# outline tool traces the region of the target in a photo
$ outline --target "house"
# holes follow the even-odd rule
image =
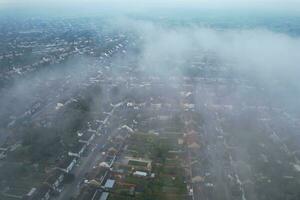
[[[115,180],[109,179],[108,179],[105,184],[104,187],[108,189],[112,189],[115,183]]]
[[[140,171],[136,171],[132,174],[135,176],[140,177],[147,177],[147,173],[145,172]]]
[[[124,125],[120,127],[119,130],[125,130],[129,133],[133,133],[135,131],[133,129],[126,125]]]
[[[6,153],[5,152],[1,152],[0,150],[0,160],[1,160],[7,157]]]
[[[116,141],[117,139],[117,142],[124,142],[125,139],[126,138],[121,135],[117,135],[115,138]]]
[[[153,104],[152,102],[151,107],[155,110],[160,110],[162,108],[162,104],[157,103],[159,104]]]
[[[58,169],[62,170],[64,172],[69,173],[74,167],[77,161],[77,158],[71,157],[66,157],[65,159],[61,160],[61,162],[59,164]]]
[[[199,140],[199,135],[193,130],[191,131],[187,134],[184,134],[184,139],[186,144],[189,145],[190,145],[196,142],[196,144]]]
[[[168,120],[172,117],[165,115],[160,115],[156,117],[159,119],[157,120],[166,121]]]
[[[101,184],[105,181],[106,181],[107,178],[109,174],[109,170],[110,169],[101,167],[97,167],[95,168],[91,171],[86,174],[85,178],[89,180],[93,180],[99,182]]]
[[[188,111],[190,110],[193,111],[195,110],[195,104],[183,104],[183,108]]]
[[[107,162],[102,162],[98,165],[101,167],[106,168],[110,168],[109,164],[105,163]]]
[[[179,138],[178,141],[178,145],[183,145],[184,141],[182,138]]]
[[[93,186],[89,185],[85,185],[82,189],[81,187],[80,193],[76,198],[76,200],[90,200],[94,199],[94,196],[97,190],[97,188]]]
[[[107,192],[103,192],[100,197],[99,200],[107,200],[109,195],[109,193]]]
[[[51,173],[51,175],[46,178],[45,183],[49,185],[53,190],[57,190],[63,181],[64,179],[65,173],[60,170],[57,169],[55,170]]]
[[[188,145],[188,148],[193,149],[199,149],[200,147],[200,145],[198,143],[194,142],[192,144]]]
[[[196,176],[192,178],[192,183],[199,183],[204,181],[204,178],[200,176]]]
[[[22,197],[22,200],[28,200],[32,199],[32,198],[35,194],[37,192],[37,188],[31,188],[31,189],[27,194]]]
[[[127,166],[128,165],[136,169],[142,170],[151,171],[152,165],[152,161],[150,160],[141,159],[140,157],[140,159],[128,157],[125,158],[128,160]]]
[[[89,131],[85,133],[80,135],[79,138],[79,142],[82,143],[87,144],[85,145],[90,145],[90,144],[94,139],[96,135],[94,132]]]
[[[41,185],[38,189],[34,190],[33,189],[27,194],[22,197],[22,200],[48,200],[50,199],[51,187],[50,187],[46,184],[42,184],[44,185]]]
[[[99,199],[101,196],[102,192],[100,190],[96,190],[95,193],[94,193],[92,198],[90,199],[93,200],[99,200]]]
[[[39,190],[37,194],[39,195],[35,197],[38,197],[33,199],[35,200],[39,199],[42,200],[46,200],[50,199],[50,195],[51,189],[49,186],[45,185],[43,185]]]
[[[116,155],[107,155],[105,159],[105,161],[109,166],[110,167],[114,164],[116,157]]]
[[[8,148],[0,147],[0,152],[4,152],[8,151]]]
[[[31,196],[38,190],[36,188],[32,188],[27,194],[27,196]]]
[[[69,156],[77,157],[80,158],[82,154],[83,154],[87,147],[87,144],[85,143],[79,143],[71,149],[68,153]]]
[[[119,152],[113,147],[112,147],[108,149],[108,155],[112,155],[113,156],[117,154]]]

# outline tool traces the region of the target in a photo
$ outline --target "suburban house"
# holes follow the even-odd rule
[[[48,184],[45,184],[41,185],[38,189],[34,190],[32,190],[27,194],[22,197],[22,200],[49,200],[50,198],[50,194],[52,189],[51,188]]]
[[[83,154],[87,147],[87,144],[85,143],[80,143],[80,141],[77,145],[72,148],[71,149],[68,153],[69,156],[80,158],[82,154]]]
[[[65,174],[64,174],[65,172],[60,171],[62,170],[57,169],[52,172],[50,176],[49,175],[45,181],[45,183],[49,185],[53,190],[57,190],[62,183],[64,179]]]
[[[59,164],[58,169],[62,170],[64,172],[69,173],[74,167],[77,161],[77,158],[75,157],[76,158],[72,157],[68,157],[68,155],[65,159],[61,160],[61,162]]]

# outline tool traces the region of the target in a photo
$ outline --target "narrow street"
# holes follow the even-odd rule
[[[85,152],[86,156],[81,157],[72,172],[75,176],[75,180],[71,183],[65,185],[63,190],[58,197],[54,198],[56,200],[67,200],[78,195],[80,191],[80,185],[84,180],[85,174],[93,169],[93,167],[102,162],[104,158],[102,154],[102,149],[101,147],[106,144],[109,137],[110,136],[114,135],[118,131],[113,131],[105,135],[101,134],[100,136],[96,136],[93,142],[92,142],[87,150],[89,152]],[[118,104],[113,106],[112,110],[108,113],[107,117],[104,120],[102,126],[99,127],[97,132],[100,132],[104,125],[109,122],[110,119],[114,114],[117,108],[123,104],[121,103]]]

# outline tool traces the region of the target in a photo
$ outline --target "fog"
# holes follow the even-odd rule
[[[106,156],[105,149],[124,126],[132,133],[158,131],[157,136],[167,130],[176,132],[182,140],[192,135],[193,148],[185,144],[180,151],[192,151],[193,160],[188,160],[185,169],[190,168],[186,179],[197,177],[209,184],[202,187],[192,186],[201,196],[204,190],[217,200],[232,199],[254,200],[261,199],[291,199],[282,197],[281,187],[288,188],[288,195],[298,195],[296,187],[299,182],[291,182],[292,186],[282,184],[284,180],[299,180],[300,162],[296,157],[300,141],[298,131],[300,115],[300,25],[297,17],[300,4],[299,0],[184,0],[127,0],[85,0],[46,1],[30,0],[0,0],[0,9],[7,11],[9,18],[0,18],[4,47],[0,49],[1,72],[0,97],[0,147],[17,145],[7,156],[16,156],[8,159],[6,170],[13,174],[9,163],[17,157],[19,163],[29,165],[44,163],[34,169],[44,176],[49,175],[50,168],[57,169],[57,162],[64,161],[79,144],[82,136],[87,133],[95,135],[97,142],[87,142],[88,150],[84,149],[86,156],[77,155],[76,159],[83,160],[84,165],[77,164],[75,174],[76,181],[62,189],[62,195],[56,198],[64,200],[73,191],[79,192],[80,182],[86,185],[85,176],[90,170],[97,168],[98,156]],[[0,183],[7,192],[9,183],[14,185],[19,179],[7,178],[0,162],[0,177],[9,181]],[[5,149],[1,155],[4,160],[9,150]],[[192,180],[183,180],[185,184],[194,184]],[[116,148],[127,146],[121,141]],[[212,195],[210,188],[216,188]],[[30,170],[20,172],[30,174]],[[170,183],[176,179],[172,175]]]
[[[118,21],[115,25],[135,31],[142,39],[141,52],[140,67],[147,68],[155,68],[163,70],[174,65],[174,69],[183,63],[175,64],[178,60],[184,61],[189,60],[195,51],[202,55],[206,52],[213,53],[220,61],[221,65],[231,63],[235,70],[246,72],[261,80],[267,85],[268,82],[281,81],[292,84],[298,85],[298,79],[300,56],[299,58],[300,46],[300,38],[291,36],[287,34],[275,32],[265,29],[260,28],[246,29],[227,29],[219,30],[211,28],[205,28],[197,26],[181,27],[173,27],[169,28],[156,24],[139,20],[115,20]]]
[[[300,38],[290,36],[287,34],[274,32],[267,29],[256,28],[250,29],[222,29],[206,28],[196,25],[182,27],[180,26],[171,27],[145,20],[137,20],[126,18],[115,18],[107,22],[112,31],[117,30],[123,32],[130,32],[136,36],[136,41],[130,41],[137,44],[138,54],[132,53],[125,57],[114,56],[109,62],[114,63],[111,65],[124,65],[124,63],[130,63],[129,59],[135,58],[137,67],[148,73],[154,73],[166,77],[171,75],[184,76],[183,72],[185,67],[189,65],[188,61],[193,60],[195,56],[202,57],[202,63],[207,59],[207,54],[213,55],[215,60],[217,60],[217,67],[227,67],[235,73],[245,75],[253,83],[259,84],[261,88],[268,90],[272,95],[277,95],[281,93],[280,100],[289,101],[285,104],[294,103],[288,106],[295,109],[298,105],[295,100],[298,96],[300,89],[300,84],[299,79],[300,69],[299,65],[300,61]],[[88,73],[88,64],[93,62],[94,58],[86,58],[74,65],[67,64],[62,64],[63,67],[57,67],[50,71],[44,70],[25,80],[15,82],[11,89],[3,91],[12,96],[20,102],[23,106],[27,107],[34,102],[25,103],[27,98],[39,91],[43,91],[43,85],[38,85],[37,80],[58,80],[66,76],[71,75],[68,81],[70,89],[73,90],[87,79],[91,72]],[[6,114],[10,109],[12,101],[2,97],[1,103],[7,112],[1,111]],[[91,71],[103,68],[105,66],[100,63],[97,67],[93,67]],[[91,30],[96,29],[92,25]],[[286,88],[282,92],[282,87]],[[72,64],[76,61],[70,61]],[[63,96],[58,99],[63,99]]]
[[[227,29],[219,30],[211,28],[205,28],[197,26],[184,27],[173,27],[169,28],[153,23],[142,21],[120,20],[121,27],[126,27],[137,32],[142,37],[141,56],[139,59],[139,66],[147,71],[154,71],[167,77],[171,74],[181,75],[182,69],[189,64],[185,61],[192,60],[195,55],[202,56],[203,61],[207,59],[206,54],[209,53],[218,61],[217,67],[225,66],[237,74],[242,74],[247,77],[250,82],[266,90],[265,97],[271,101],[284,103],[285,106],[294,111],[299,110],[297,99],[299,98],[300,86],[299,79],[300,69],[299,65],[300,61],[300,38],[291,36],[287,34],[276,32],[261,28],[243,29]]]

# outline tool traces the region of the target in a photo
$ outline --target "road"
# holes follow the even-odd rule
[[[93,148],[88,148],[88,152],[86,152],[87,156],[85,157],[81,157],[79,163],[79,165],[74,168],[72,172],[75,176],[75,180],[71,183],[64,186],[64,189],[58,197],[54,198],[56,200],[67,200],[78,195],[80,191],[79,188],[80,183],[82,182],[84,178],[86,173],[92,170],[94,166],[98,165],[101,161],[104,161],[104,157],[102,154],[102,148],[98,148],[98,147],[102,147],[107,141],[109,137],[117,132],[113,131],[112,133],[107,133],[109,134],[105,135],[96,136],[94,140],[89,146]],[[117,108],[123,104],[121,103],[114,105],[112,109],[108,114],[106,118],[104,119],[103,124],[104,126],[109,121],[111,117],[114,113]],[[102,126],[98,127],[98,131],[100,131]]]
[[[84,178],[86,173],[89,171],[103,159],[100,148],[96,148],[93,152],[90,147],[89,149],[88,156],[80,158],[79,165],[75,167],[73,171],[71,172],[75,175],[75,179],[72,183],[64,185],[64,189],[59,196],[54,199],[61,200],[66,200],[78,195],[80,191],[79,192],[79,187],[78,187]],[[91,145],[92,146],[94,146],[98,144],[100,146],[104,145],[107,140],[108,139],[101,136],[97,136]]]

